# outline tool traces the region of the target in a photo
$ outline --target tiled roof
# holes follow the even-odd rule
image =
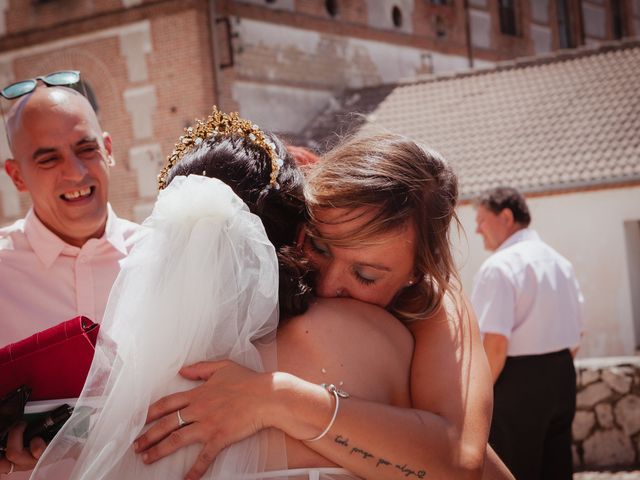
[[[508,184],[527,192],[551,191],[640,181],[640,40],[628,40],[595,48],[556,52],[552,55],[503,63],[494,68],[447,76],[435,76],[416,82],[344,92],[343,97],[303,132],[308,144],[320,150],[333,145],[338,137],[332,132],[345,133],[350,129],[365,131],[382,129],[407,135],[440,151],[451,161],[459,174],[462,197],[471,197],[492,186]],[[353,112],[365,113],[365,118],[354,116]]]

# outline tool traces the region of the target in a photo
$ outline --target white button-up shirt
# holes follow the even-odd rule
[[[582,327],[582,309],[584,300],[570,262],[541,240],[534,230],[527,228],[518,231],[511,236],[484,262],[476,276],[471,300],[476,312],[482,333],[492,333],[504,335],[509,340],[507,356],[544,354],[578,346]]]
[[[90,239],[80,248],[67,244],[45,227],[32,210],[24,218],[7,227],[0,229],[0,347],[19,340],[78,315],[84,315],[98,323],[102,319],[111,288],[120,270],[120,261],[126,257],[134,242],[133,234],[141,227],[137,224],[118,218],[109,206],[105,233],[101,238]]]

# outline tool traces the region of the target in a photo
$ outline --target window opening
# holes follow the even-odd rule
[[[392,17],[393,25],[398,28],[402,26],[403,19],[402,18],[402,13],[401,9],[397,6],[392,7]]]
[[[557,22],[558,26],[559,48],[572,48],[575,46],[573,40],[572,40],[569,8],[567,0],[557,0],[556,6],[557,8]]]
[[[516,36],[518,34],[517,29],[516,4],[516,0],[499,0],[499,5],[500,27],[503,34]]]
[[[611,6],[612,28],[612,35],[614,39],[622,39],[625,35],[623,18],[621,0],[611,0]]]
[[[325,0],[325,8],[328,14],[332,17],[336,17],[338,13],[338,4],[337,0]]]

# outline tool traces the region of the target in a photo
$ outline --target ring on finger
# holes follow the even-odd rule
[[[180,410],[177,410],[178,426],[178,428],[180,428],[186,425],[188,422],[185,421],[182,417],[180,413]]]
[[[12,462],[8,462],[10,463],[10,467],[9,471],[4,475],[9,475],[13,473],[15,468],[15,464]]]

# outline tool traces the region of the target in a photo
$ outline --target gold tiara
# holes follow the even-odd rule
[[[229,137],[235,135],[249,139],[252,143],[265,151],[271,160],[270,187],[279,188],[277,180],[279,170],[283,163],[276,153],[276,146],[270,139],[265,136],[258,126],[247,120],[240,118],[237,112],[227,114],[220,111],[215,105],[212,112],[205,121],[197,119],[195,125],[184,129],[184,133],[179,139],[172,152],[167,158],[167,162],[158,176],[158,183],[160,191],[166,187],[167,174],[172,167],[181,161],[185,153],[210,138],[217,137]]]

